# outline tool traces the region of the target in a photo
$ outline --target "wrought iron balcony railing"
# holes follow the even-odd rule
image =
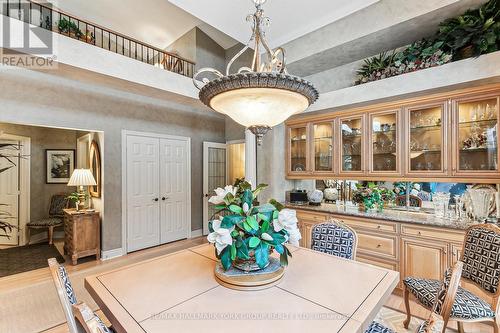
[[[193,77],[195,67],[195,63],[173,53],[165,51],[132,38],[95,24],[75,17],[62,11],[51,8],[49,3],[44,4],[29,0],[3,0],[0,10],[1,14],[70,37],[81,41],[122,55],[163,69],[189,77]]]

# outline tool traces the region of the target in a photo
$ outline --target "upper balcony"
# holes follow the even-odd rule
[[[0,8],[0,14],[71,38],[126,57],[175,73],[192,78],[195,70],[195,63],[178,55],[155,47],[101,26],[78,18],[68,13],[53,8],[47,3],[43,4],[29,0],[5,0]]]

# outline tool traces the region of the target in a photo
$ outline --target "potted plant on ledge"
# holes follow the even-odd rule
[[[368,182],[367,188],[357,183],[357,189],[354,191],[352,201],[357,204],[360,211],[365,211],[377,208],[380,212],[383,208],[384,202],[382,194],[382,190],[373,182]]]

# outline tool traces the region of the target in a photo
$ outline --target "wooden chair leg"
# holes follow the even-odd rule
[[[27,245],[30,245],[31,231],[31,229],[28,225],[27,230],[27,236],[28,242],[27,240]]]
[[[411,313],[409,301],[409,293],[410,293],[406,286],[404,288],[404,299],[407,317],[403,323],[405,329],[408,329],[409,325],[411,321]]]
[[[49,245],[52,245],[53,243],[53,236],[54,228],[53,226],[49,226],[48,229],[48,233]]]
[[[460,333],[464,333],[465,331],[464,332],[463,322],[459,321],[457,321],[458,331]]]
[[[497,317],[495,317],[493,321],[493,323],[494,333],[499,333],[499,323]]]

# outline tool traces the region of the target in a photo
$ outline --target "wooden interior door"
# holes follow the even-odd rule
[[[204,149],[203,154],[203,189],[204,193],[203,206],[203,234],[209,234],[208,223],[216,212],[214,205],[208,202],[209,198],[215,194],[213,190],[219,187],[224,188],[227,184],[227,156],[226,152],[227,148],[226,144],[210,142],[204,142],[203,145]]]
[[[188,140],[160,139],[160,203],[160,243],[162,244],[182,239],[187,238],[190,226],[189,211],[189,174],[190,171],[188,158],[189,144]]]
[[[14,226],[19,228],[19,197],[20,193],[19,182],[19,150],[15,148],[15,146],[19,147],[20,143],[18,141],[2,140],[0,144],[13,145],[11,150],[8,145],[2,152],[8,158],[0,158],[0,170],[4,169],[6,170],[0,173],[0,219],[4,220]],[[19,245],[18,229],[14,229],[7,235],[10,237],[0,237],[0,245]]]
[[[143,136],[127,135],[126,146],[126,164],[127,172],[126,176],[127,234],[127,251],[130,252],[160,244],[159,203],[159,139],[150,137]]]
[[[403,278],[410,276],[422,278],[441,280],[448,264],[447,255],[448,244],[441,242],[434,242],[426,240],[421,240],[406,238],[402,238],[403,256]]]

